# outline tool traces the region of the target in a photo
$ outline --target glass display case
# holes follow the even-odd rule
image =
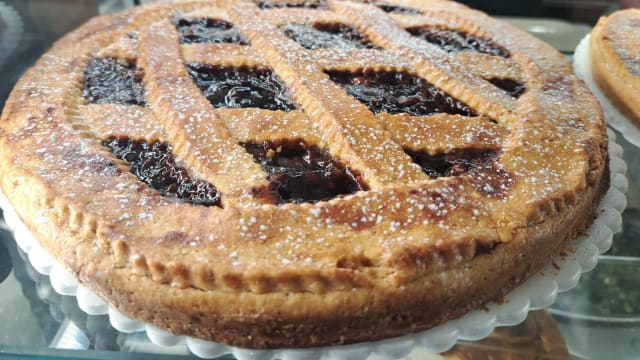
[[[640,149],[618,135],[617,140],[622,147],[628,168],[627,208],[623,214],[622,231],[615,235],[612,248],[600,258],[598,266],[592,271],[583,275],[577,287],[560,295],[549,309],[530,312],[525,322],[517,326],[496,329],[488,339],[475,342],[460,341],[451,351],[440,354],[429,354],[417,349],[407,355],[407,359],[573,359],[640,359],[640,220]],[[144,333],[123,334],[114,329],[106,315],[88,315],[79,308],[75,297],[60,295],[54,291],[48,278],[35,271],[17,245],[8,229],[0,227],[0,359],[51,358],[110,359],[181,359],[193,357],[185,346],[162,347],[152,344]],[[77,0],[53,1],[0,1],[0,109],[18,78],[57,38],[97,14],[117,11],[147,1],[107,0],[100,1]],[[474,6],[486,6],[486,10],[546,41],[571,58],[573,50],[600,14],[615,9],[618,4],[604,1],[594,2],[532,1],[525,10],[521,2],[477,1],[469,1]],[[540,17],[522,17],[531,14]],[[227,354],[221,358],[234,358]]]

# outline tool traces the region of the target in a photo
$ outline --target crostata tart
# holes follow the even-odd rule
[[[589,55],[592,77],[600,90],[612,104],[616,106],[631,122],[640,127],[640,82],[640,9],[626,9],[601,18],[591,33],[589,45]]]
[[[94,19],[57,42],[16,84],[0,120],[0,188],[41,245],[84,284],[123,313],[171,332],[243,347],[264,348],[321,346],[375,340],[428,329],[502,297],[549,262],[592,222],[598,201],[608,187],[607,139],[601,109],[562,55],[548,45],[481,12],[450,1],[216,0],[161,2]]]

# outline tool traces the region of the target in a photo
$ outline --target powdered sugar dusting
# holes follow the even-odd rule
[[[446,22],[461,26],[468,20],[483,26],[487,20],[480,16],[462,20],[452,11],[438,8],[444,17],[412,15],[416,20],[394,15],[395,22],[373,5],[330,2],[328,9],[292,11],[260,10],[252,4],[240,4],[220,15],[248,39],[250,44],[198,45],[198,60],[209,60],[209,65],[267,66],[280,78],[299,108],[288,112],[251,108],[243,109],[213,108],[188,77],[181,54],[188,47],[180,45],[178,34],[167,13],[131,31],[134,37],[116,36],[103,50],[83,55],[82,60],[69,60],[73,52],[44,56],[37,67],[46,70],[41,77],[30,76],[20,84],[15,96],[27,105],[23,119],[2,124],[2,131],[17,149],[35,149],[27,156],[11,153],[15,162],[35,173],[52,191],[108,224],[113,233],[108,236],[127,241],[131,253],[146,252],[152,243],[154,260],[166,263],[179,260],[205,266],[217,275],[229,270],[248,278],[261,273],[279,273],[294,269],[349,272],[374,279],[378,272],[400,274],[404,269],[389,270],[408,249],[438,249],[460,244],[475,236],[491,241],[507,240],[497,234],[525,224],[533,205],[585,188],[589,171],[598,167],[601,123],[591,103],[583,103],[584,89],[553,54],[538,54],[535,46],[516,44],[519,37],[495,37],[513,54],[512,58],[481,69],[465,64],[477,57],[453,56],[405,32],[398,22],[427,25]],[[372,189],[310,204],[269,205],[256,200],[254,189],[267,184],[266,175],[237,142],[257,142],[299,138],[330,151],[331,155],[361,173]],[[324,71],[403,71],[409,69],[468,105],[481,116],[471,117],[436,114],[426,117],[371,112],[331,81]],[[223,194],[222,208],[211,209],[179,203],[163,198],[133,177],[98,142],[109,135],[126,135],[141,140],[170,142],[179,160],[197,176],[212,182]],[[136,56],[136,63],[144,72],[143,85],[148,107],[105,104],[89,104],[76,97],[86,59],[97,56]],[[319,19],[337,19],[357,29],[371,40],[376,49],[306,49],[283,35],[279,26],[302,20],[307,24]],[[404,149],[443,154],[466,149],[495,151],[496,161],[476,172],[431,179],[405,154]],[[516,101],[474,71],[497,75],[510,63],[528,90]],[[423,269],[428,262],[440,260],[427,250],[411,265]],[[211,9],[200,10],[189,6],[196,18],[210,14]],[[512,31],[507,27],[496,25],[490,33]],[[464,261],[464,256],[456,253],[455,261]]]

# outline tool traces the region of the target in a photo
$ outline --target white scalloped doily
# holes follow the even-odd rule
[[[615,134],[609,130],[610,141],[609,146],[611,178],[611,187],[600,203],[598,209],[599,214],[585,234],[572,241],[570,254],[558,257],[540,272],[507,295],[501,304],[489,304],[485,310],[475,310],[461,317],[429,330],[392,339],[351,345],[304,349],[255,350],[238,348],[184,336],[176,336],[148,324],[129,318],[108,305],[85,287],[78,284],[74,277],[47,254],[20,221],[2,193],[0,191],[0,205],[4,210],[4,217],[20,248],[27,253],[30,261],[35,269],[43,274],[49,275],[53,288],[62,295],[76,296],[80,309],[92,315],[108,314],[113,328],[125,333],[145,331],[152,342],[162,346],[185,344],[192,353],[203,358],[212,358],[230,353],[240,360],[285,359],[364,359],[374,354],[383,359],[396,359],[404,356],[416,348],[436,353],[448,350],[459,340],[475,341],[487,337],[496,326],[513,326],[523,321],[530,310],[548,307],[554,302],[558,293],[573,288],[577,283],[582,272],[590,271],[595,267],[599,255],[609,249],[613,234],[621,229],[621,213],[626,206],[625,192],[627,188],[626,165],[622,159],[622,148],[615,141]]]
[[[634,145],[640,147],[640,128],[636,125],[617,109],[602,92],[595,82],[592,76],[589,54],[589,42],[590,34],[587,34],[580,42],[576,48],[573,57],[573,67],[577,76],[583,80],[599,101],[602,107],[607,123],[616,130],[622,134],[625,139]]]
[[[0,1],[0,20],[4,22],[6,26],[4,32],[0,34],[0,66],[2,66],[7,59],[11,56],[16,49],[23,33],[23,24],[22,19],[18,12],[4,2]]]

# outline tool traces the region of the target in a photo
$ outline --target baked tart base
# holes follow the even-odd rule
[[[442,324],[428,331],[404,336],[391,340],[346,347],[313,348],[307,355],[315,358],[336,356],[349,357],[366,357],[370,353],[385,354],[390,352],[394,354],[407,353],[415,348],[435,353],[446,351],[459,340],[479,340],[488,335],[495,327],[515,325],[527,316],[528,311],[547,307],[554,301],[557,293],[573,288],[578,281],[581,272],[589,271],[596,266],[598,255],[607,251],[611,244],[613,234],[620,230],[621,214],[626,206],[626,188],[625,165],[622,159],[622,149],[615,141],[615,135],[610,130],[611,187],[598,206],[598,216],[586,232],[568,246],[568,250],[522,285],[508,294],[498,303],[494,303],[483,309],[474,311],[452,322]],[[184,342],[183,338],[174,336],[162,330],[125,316],[86,289],[78,288],[77,280],[58,263],[47,255],[28,232],[6,201],[4,195],[0,192],[0,206],[20,248],[27,253],[30,261],[38,271],[50,277],[53,289],[62,295],[77,296],[80,308],[89,314],[96,315],[108,314],[115,329],[126,333],[146,331],[151,341],[159,346],[171,346]],[[187,337],[186,345],[193,354],[205,358],[244,350]],[[281,349],[269,355],[273,357],[284,357],[289,350]],[[253,350],[256,357],[266,356],[265,350],[259,351]]]
[[[560,53],[527,34],[478,12],[448,1],[371,3],[319,1],[184,1],[153,4],[94,19],[58,42],[17,84],[0,118],[0,188],[39,244],[83,284],[122,313],[177,334],[243,347],[260,348],[314,347],[377,340],[428,329],[497,300],[541,269],[594,221],[599,201],[609,187],[606,131],[600,107]]]

